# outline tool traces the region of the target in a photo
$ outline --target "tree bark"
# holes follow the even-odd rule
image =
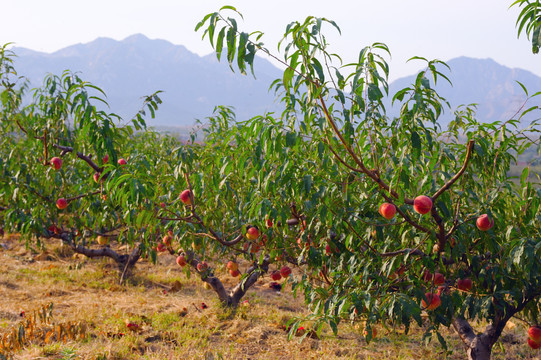
[[[233,288],[229,290],[226,290],[222,282],[212,273],[207,270],[204,272],[198,272],[204,282],[208,283],[216,293],[223,306],[234,309],[237,308],[241,300],[250,287],[254,285],[262,274],[268,271],[269,262],[269,258],[267,255],[260,266],[255,263],[246,271],[247,277]],[[201,262],[192,251],[186,251],[188,262],[192,268],[197,269],[197,264]]]
[[[505,326],[507,320],[503,321],[497,318],[495,322],[487,326],[484,332],[476,334],[468,321],[458,316],[453,322],[453,326],[458,333],[463,342],[467,348],[468,360],[490,360],[492,348],[501,334]]]
[[[120,275],[120,284],[122,284],[126,276],[130,274],[131,271],[141,256],[141,243],[136,244],[130,254],[119,254],[108,246],[97,249],[92,249],[80,244],[76,244],[68,233],[64,233],[59,235],[55,235],[54,237],[60,238],[63,242],[65,244],[72,248],[74,252],[84,255],[89,258],[102,257],[108,257],[114,260],[118,264]]]

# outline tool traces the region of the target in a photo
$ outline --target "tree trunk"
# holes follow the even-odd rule
[[[453,322],[453,326],[458,333],[461,339],[467,348],[468,360],[490,360],[491,356],[492,347],[496,342],[500,335],[505,325],[505,322],[498,321],[497,326],[490,324],[483,333],[476,334],[468,321],[458,316]]]
[[[247,277],[233,288],[230,291],[226,290],[222,282],[210,272],[199,273],[201,280],[209,284],[216,293],[222,305],[229,308],[236,309],[240,303],[241,300],[249,288],[255,284],[261,275],[268,271],[269,262],[269,258],[267,254],[261,265],[255,263],[246,271]],[[188,263],[197,271],[197,264],[201,262],[192,251],[186,251],[186,255],[188,259]]]
[[[468,348],[467,352],[468,360],[490,360],[492,347],[486,340],[488,340],[482,335],[477,335],[471,343]]]

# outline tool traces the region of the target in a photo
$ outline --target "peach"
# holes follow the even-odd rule
[[[428,305],[427,306],[427,302],[426,303],[424,298],[422,301],[422,306],[428,310],[433,310],[437,308],[441,305],[441,299],[439,295],[432,293],[426,293],[425,296],[426,300],[430,304]]]
[[[57,208],[61,210],[67,208],[68,204],[66,199],[64,198],[59,198],[56,203]]]
[[[198,263],[197,265],[197,269],[199,272],[203,272],[207,270],[208,269],[208,265],[207,263],[203,261],[203,262]]]
[[[459,290],[466,291],[471,291],[473,284],[471,279],[470,278],[467,278],[463,279],[458,279],[457,282],[457,287]]]
[[[168,234],[166,235],[164,235],[162,241],[164,245],[169,246],[171,245],[172,237]]]
[[[272,280],[277,281],[281,279],[282,277],[280,272],[278,271],[274,271],[270,276]]]
[[[392,219],[395,216],[396,212],[396,206],[390,203],[382,203],[379,208],[379,212],[382,216],[388,220]]]
[[[439,286],[437,285],[441,285],[445,283],[445,278],[443,274],[439,273],[435,273],[434,276],[434,285]]]
[[[281,268],[280,272],[281,276],[285,278],[289,277],[292,271],[291,270],[288,266],[285,266]]]
[[[535,349],[539,349],[541,346],[541,342],[539,343],[536,342],[529,338],[528,337],[527,342],[530,347],[530,348]]]
[[[185,266],[187,263],[185,256],[181,255],[179,255],[176,260],[176,263],[181,267]]]
[[[493,219],[492,219],[486,214],[482,214],[481,216],[477,218],[476,223],[477,228],[481,231],[486,231],[493,227],[494,223]]]
[[[413,205],[416,212],[423,215],[426,214],[431,211],[433,204],[433,203],[430,197],[424,195],[420,195],[414,199],[414,203]]]
[[[237,269],[235,270],[229,270],[230,275],[233,277],[238,277],[240,275],[240,271]]]
[[[191,204],[191,200],[192,196],[191,191],[188,189],[186,189],[182,191],[179,197],[180,199],[183,204],[187,205]]]
[[[108,244],[108,238],[104,236],[99,235],[98,237],[97,235],[97,240],[98,244],[104,246]]]
[[[528,331],[528,334],[529,338],[533,340],[534,342],[539,343],[541,344],[541,327],[537,326],[531,326]]]
[[[57,157],[53,157],[50,161],[51,166],[54,167],[55,170],[59,170],[61,167],[63,162],[61,158]]]
[[[234,260],[233,262],[232,260],[228,262],[226,266],[227,268],[228,269],[233,271],[238,270],[238,265]]]
[[[247,228],[246,237],[249,240],[256,240],[260,235],[258,228],[254,226],[251,226]]]

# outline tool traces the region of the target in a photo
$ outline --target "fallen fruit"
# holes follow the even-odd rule
[[[271,282],[270,284],[269,282],[269,287],[274,290],[277,291],[281,291],[282,287],[282,285],[276,282]]]

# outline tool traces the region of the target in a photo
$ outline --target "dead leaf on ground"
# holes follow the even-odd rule
[[[34,260],[37,261],[47,261],[54,260],[54,257],[47,251],[45,251],[33,257]]]
[[[177,279],[172,285],[168,292],[177,292],[181,290],[182,289],[182,285]]]

